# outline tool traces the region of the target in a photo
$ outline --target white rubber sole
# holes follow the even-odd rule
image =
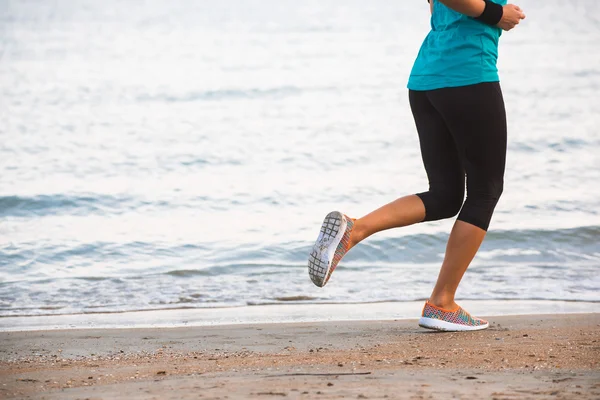
[[[343,237],[347,227],[347,223],[342,213],[335,211],[328,214],[325,218],[320,231],[318,238],[311,251],[308,262],[308,270],[311,281],[318,287],[322,287],[326,284],[325,280],[329,273],[336,250]]]
[[[424,327],[422,328],[432,329],[440,331],[447,331],[451,332],[462,331],[472,331],[481,330],[485,329],[489,327],[489,322],[483,325],[475,326],[471,326],[453,323],[448,322],[437,319],[435,319],[424,317],[419,318],[419,326]]]

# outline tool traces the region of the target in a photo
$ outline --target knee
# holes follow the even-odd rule
[[[501,180],[489,181],[484,185],[480,185],[474,188],[469,188],[467,195],[467,199],[460,214],[459,219],[479,227],[484,230],[488,229],[491,218],[497,204],[503,192],[503,181]]]
[[[441,208],[442,214],[442,218],[451,218],[457,215],[460,211],[463,205],[464,195],[464,191],[460,191],[456,190],[456,191],[447,192],[443,192],[439,194]]]
[[[497,203],[502,194],[504,190],[504,185],[503,180],[498,180],[500,181],[496,182],[495,188],[492,191],[492,193],[493,199],[494,197]]]
[[[487,185],[486,184],[482,190],[475,190],[474,196],[478,198],[483,202],[491,205],[494,207],[498,202],[504,190],[503,183],[503,179],[499,179],[497,180],[490,180]]]
[[[426,216],[425,221],[430,221],[450,218],[456,216],[462,208],[464,197],[464,188],[461,186],[451,187],[437,188],[433,187],[427,192],[421,195],[426,209]]]

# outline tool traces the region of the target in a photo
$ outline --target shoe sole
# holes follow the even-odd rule
[[[424,317],[419,318],[419,326],[424,328],[436,330],[441,331],[453,332],[462,331],[474,331],[481,330],[485,329],[489,327],[489,322],[483,325],[475,326],[463,325],[435,319]]]
[[[332,262],[337,248],[343,237],[347,227],[347,223],[342,213],[335,211],[328,214],[324,220],[318,238],[311,251],[308,262],[308,269],[311,280],[316,286],[321,287],[325,286],[327,277],[332,266]]]

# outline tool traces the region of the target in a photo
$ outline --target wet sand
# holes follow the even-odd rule
[[[415,320],[236,325],[229,326],[138,329],[85,329],[0,333],[0,398],[53,399],[289,399],[388,398],[427,399],[431,398],[562,399],[600,399],[600,314],[568,314],[562,315],[516,316],[492,317],[490,330],[465,333],[436,333],[419,328]]]

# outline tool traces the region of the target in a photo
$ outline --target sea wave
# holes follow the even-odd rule
[[[246,305],[305,303],[335,303],[421,300],[432,288],[442,260],[448,235],[442,234],[427,235],[419,234],[368,240],[353,250],[336,271],[336,284],[323,291],[312,286],[306,273],[306,255],[310,249],[309,243],[266,244],[259,246],[216,247],[192,243],[173,245],[151,242],[106,243],[99,242],[57,246],[47,245],[38,254],[31,248],[22,257],[21,264],[14,262],[23,245],[0,250],[3,266],[0,277],[0,315],[27,315],[146,310],[185,307],[198,308]],[[599,226],[584,226],[570,229],[497,231],[490,234],[461,286],[460,298],[476,300],[552,300],[598,302],[600,286],[600,253],[598,246]],[[127,261],[136,259],[136,266],[127,266]]]
[[[100,212],[104,213],[119,214],[123,211],[125,205],[136,200],[128,196],[121,196],[97,194],[50,194],[48,195],[22,196],[16,195],[0,196],[0,217],[5,217],[9,216],[18,217],[33,217],[54,214],[62,214],[67,212],[71,214],[83,216]]]
[[[175,243],[147,241],[107,242],[100,241],[61,243],[47,242],[9,243],[0,249],[0,265],[4,266],[4,281],[26,280],[34,278],[38,268],[50,269],[67,264],[74,271],[79,265],[94,269],[94,265],[103,266],[102,271],[92,276],[101,277],[103,272],[110,275],[116,272],[106,265],[121,265],[119,276],[132,277],[150,275],[166,275],[174,277],[239,275],[258,276],[270,274],[284,274],[289,271],[304,267],[311,246],[308,242],[274,243],[270,242],[248,246],[195,242],[181,242]],[[475,263],[486,264],[502,262],[553,265],[568,265],[569,261],[600,266],[600,226],[583,226],[569,229],[547,230],[511,230],[490,232],[484,242]],[[363,242],[347,255],[341,268],[356,269],[369,269],[397,265],[411,265],[437,263],[442,260],[448,238],[446,233],[431,234],[417,234],[394,237],[371,238]],[[145,260],[153,266],[149,269],[127,268],[127,264],[131,259]],[[19,274],[12,270],[19,267]],[[8,277],[11,272],[16,273]]]

